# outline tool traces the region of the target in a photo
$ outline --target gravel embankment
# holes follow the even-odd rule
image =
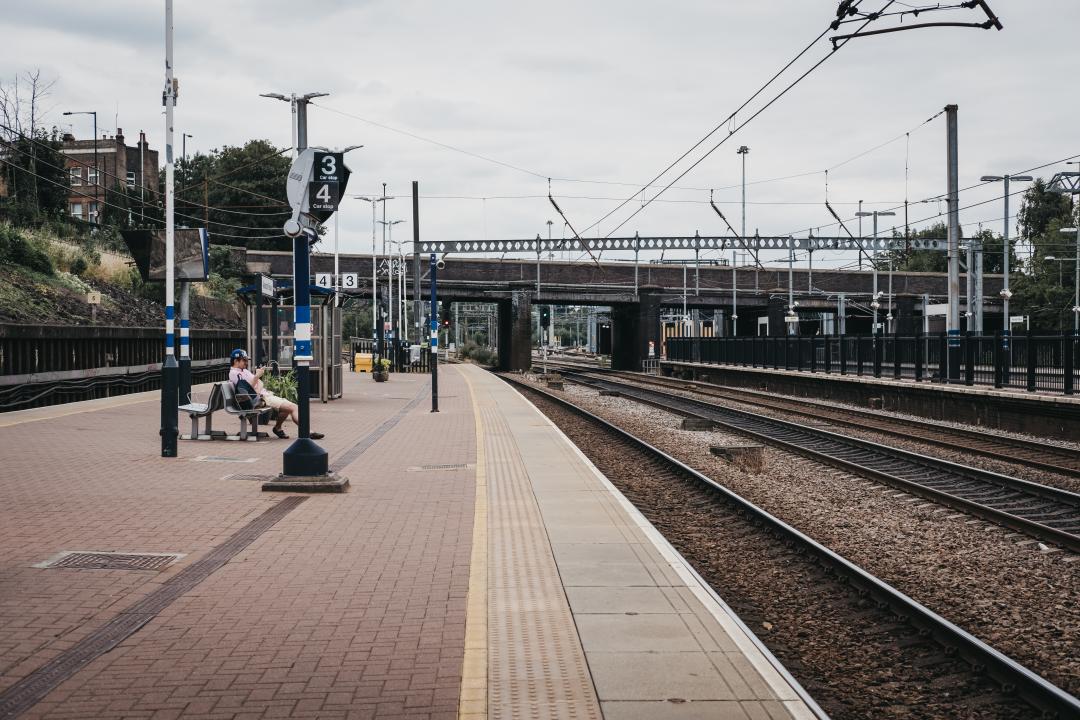
[[[795,455],[765,447],[766,469],[758,474],[746,473],[708,453],[709,444],[742,443],[745,439],[725,431],[693,432],[677,429],[681,418],[624,398],[599,396],[595,391],[567,383],[563,395],[587,409],[643,437],[893,585],[1071,693],[1080,692],[1080,564],[1080,556],[1044,547],[1027,537]]]

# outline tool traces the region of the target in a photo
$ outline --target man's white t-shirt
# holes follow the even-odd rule
[[[229,380],[235,387],[241,379],[246,381],[261,395],[265,394],[265,390],[257,377],[248,369],[236,367],[231,367],[229,373]]]

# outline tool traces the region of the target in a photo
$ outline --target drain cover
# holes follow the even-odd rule
[[[137,553],[127,553],[84,551],[65,551],[44,562],[33,566],[39,568],[99,569],[116,570],[146,570],[157,571],[163,569],[183,556],[183,554]]]
[[[218,462],[241,463],[252,463],[256,462],[256,458],[239,458],[223,456],[198,456],[192,459],[193,462]]]
[[[442,464],[440,465],[434,465],[414,466],[406,468],[408,472],[416,472],[442,470],[456,470],[467,469],[472,466],[468,464]]]

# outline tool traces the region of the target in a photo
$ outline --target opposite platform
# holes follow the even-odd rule
[[[667,717],[770,718],[811,716],[794,687],[673,552],[556,428],[502,381],[472,365],[442,368],[440,414],[430,414],[427,377],[397,374],[385,385],[348,373],[343,400],[312,405],[313,427],[325,433],[332,468],[351,479],[350,491],[337,497],[263,494],[254,478],[278,472],[287,440],[252,443],[180,442],[180,458],[158,458],[156,393],[0,415],[4,504],[0,523],[0,717],[418,717]],[[34,567],[66,550],[181,554],[159,572]]]

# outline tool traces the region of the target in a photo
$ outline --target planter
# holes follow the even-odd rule
[[[372,372],[373,381],[380,382],[384,382],[388,381],[389,377],[389,372],[383,371],[376,371]]]

